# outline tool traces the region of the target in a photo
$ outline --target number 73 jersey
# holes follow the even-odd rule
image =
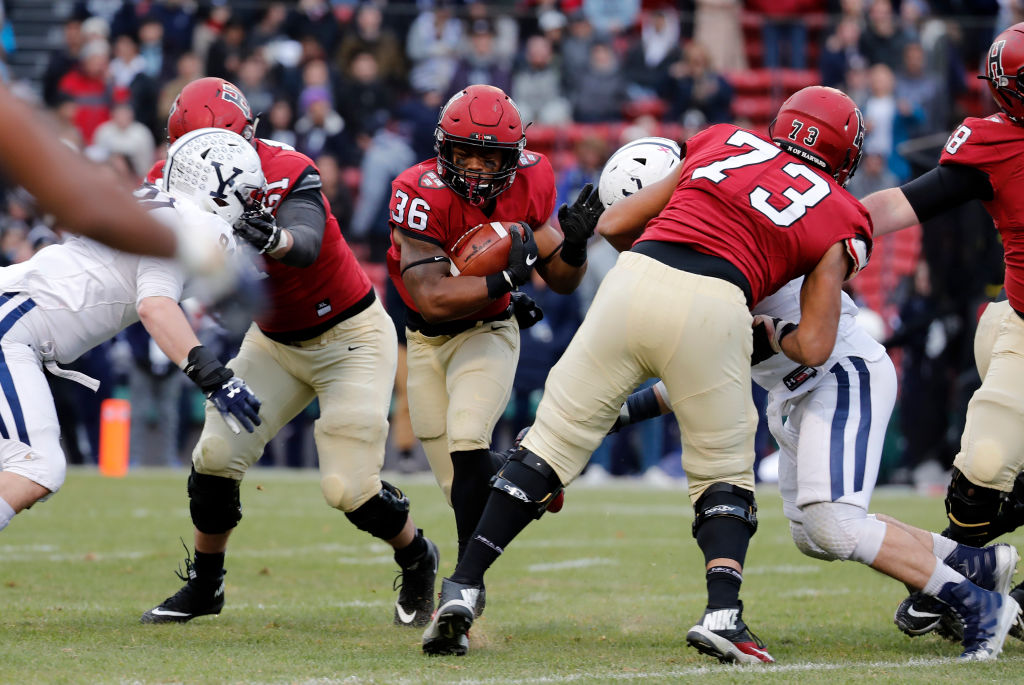
[[[871,223],[867,209],[823,171],[778,147],[767,138],[736,126],[723,124],[711,127],[689,139],[679,181],[667,205],[658,216],[651,220],[637,242],[652,240],[683,243],[731,262],[745,275],[752,289],[752,306],[794,278],[811,272],[833,244],[846,241],[854,262],[865,256],[850,243],[858,239],[871,249]]]

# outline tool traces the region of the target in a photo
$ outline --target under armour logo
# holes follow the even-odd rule
[[[234,179],[242,174],[242,170],[233,166],[233,172],[226,180],[221,172],[222,166],[221,162],[211,160],[210,164],[214,169],[216,173],[218,181],[218,187],[217,191],[211,191],[210,196],[219,199],[223,199],[227,197],[225,191],[227,187],[234,185]]]
[[[713,631],[736,630],[736,623],[740,609],[732,609],[722,609],[706,614],[703,618],[702,625],[706,628]]]
[[[240,386],[236,385],[229,381],[223,384],[222,389],[229,389],[226,395],[227,398],[232,398],[239,394],[241,390]]]

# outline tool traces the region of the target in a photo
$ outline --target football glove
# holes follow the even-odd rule
[[[261,254],[272,252],[280,247],[283,236],[281,228],[277,224],[274,216],[267,210],[260,208],[244,212],[235,223],[233,229],[236,236],[250,244]]]
[[[529,328],[543,319],[544,313],[541,307],[528,294],[521,292],[513,292],[511,295],[511,302],[513,309],[513,313],[519,325],[520,330],[524,330]]]
[[[580,191],[574,204],[570,207],[563,203],[558,211],[558,220],[565,239],[560,253],[561,259],[571,266],[580,267],[586,260],[586,249],[589,238],[593,235],[599,219],[604,210],[604,206],[599,197],[599,192],[589,182]]]
[[[508,265],[506,269],[496,274],[492,274],[486,277],[488,296],[492,299],[496,299],[525,283],[530,279],[530,275],[538,259],[538,248],[531,229],[526,223],[520,223],[522,236],[519,231],[510,231],[511,244],[509,251]]]
[[[231,370],[222,365],[215,355],[202,345],[198,345],[189,351],[184,371],[218,410],[225,422],[235,434],[240,434],[242,428],[251,433],[255,431],[255,426],[262,424],[258,414],[261,404],[242,379],[236,378]]]
[[[782,353],[781,341],[785,336],[796,331],[798,324],[775,317],[764,315],[756,315],[753,321],[753,351],[751,357],[751,365],[756,365],[778,353]]]

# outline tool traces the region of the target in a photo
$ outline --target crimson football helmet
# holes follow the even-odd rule
[[[239,88],[228,81],[214,77],[207,77],[193,81],[184,87],[173,103],[170,112],[167,126],[169,143],[173,143],[181,136],[188,132],[201,128],[219,128],[229,130],[248,140],[252,139],[255,127],[255,123],[249,104]]]
[[[1024,125],[1024,83],[1020,80],[1024,74],[1024,23],[1018,23],[1008,28],[998,35],[990,47],[987,56],[986,75],[977,77],[987,81],[992,95],[996,103],[1008,118],[1016,124]]]
[[[795,93],[784,102],[768,130],[770,138],[784,150],[826,171],[843,187],[854,174],[861,158],[865,131],[863,116],[854,102],[844,93],[834,88],[819,86],[809,86]]]
[[[435,149],[437,153],[437,174],[451,189],[474,204],[482,204],[510,187],[515,177],[520,155],[525,146],[526,139],[520,113],[514,102],[499,88],[487,85],[472,85],[454,95],[441,110],[435,133]],[[454,160],[453,148],[457,144],[502,152],[499,169],[493,172],[471,171],[457,165]]]

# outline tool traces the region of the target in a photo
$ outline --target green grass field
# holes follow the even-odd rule
[[[184,555],[178,537],[191,541],[183,471],[135,471],[123,480],[106,480],[89,471],[73,471],[59,495],[18,517],[0,536],[0,683],[123,683],[214,682],[247,683],[572,683],[645,681],[812,682],[866,678],[888,682],[932,682],[951,678],[1011,682],[1024,680],[1024,644],[1010,639],[996,664],[956,664],[957,647],[932,636],[911,640],[894,629],[891,614],[904,593],[901,586],[857,564],[828,564],[801,556],[790,542],[777,493],[768,488],[759,493],[761,527],[751,544],[744,584],[745,619],[767,644],[779,664],[767,668],[723,666],[685,646],[684,634],[704,610],[704,579],[701,556],[690,534],[691,511],[684,490],[656,490],[629,483],[569,490],[565,509],[530,526],[488,575],[488,610],[472,629],[470,654],[463,658],[427,658],[420,653],[420,631],[391,626],[395,566],[389,548],[353,528],[343,516],[323,505],[315,473],[254,470],[243,485],[244,515],[228,554],[227,605],[221,617],[203,617],[185,625],[140,625],[138,615],[178,589],[174,569]],[[412,497],[415,520],[441,545],[443,574],[454,564],[454,523],[432,480],[394,476]],[[876,493],[874,508],[927,528],[944,524],[942,501],[901,490]],[[1008,538],[1021,546],[1024,534]]]

